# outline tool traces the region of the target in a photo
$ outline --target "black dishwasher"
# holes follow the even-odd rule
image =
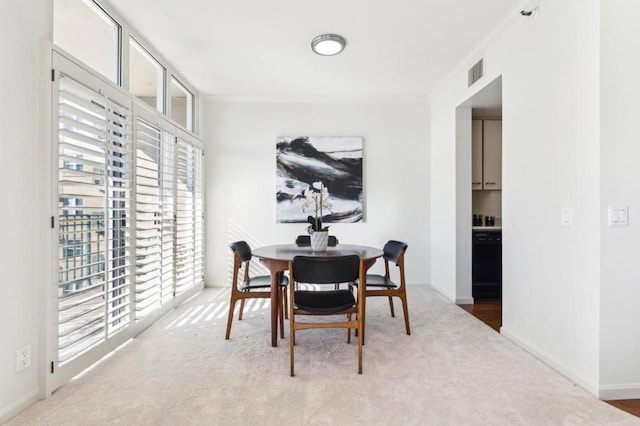
[[[501,237],[501,230],[497,229],[489,230],[481,230],[473,229],[472,254],[472,295],[475,300],[501,300],[502,288],[502,260]]]

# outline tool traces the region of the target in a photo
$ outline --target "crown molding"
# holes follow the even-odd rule
[[[305,95],[281,96],[247,96],[225,95],[203,95],[204,102],[211,103],[427,103],[430,98],[426,95],[319,95],[309,96]]]

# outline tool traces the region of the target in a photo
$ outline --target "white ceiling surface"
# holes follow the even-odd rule
[[[509,13],[514,13],[515,0],[398,0],[394,2],[377,0],[330,0],[320,1],[298,0],[109,0],[110,4],[186,78],[203,94],[225,96],[403,96],[428,95],[472,50],[504,21]],[[330,32],[339,34],[347,39],[347,48],[338,56],[324,57],[313,54],[309,44],[316,35]]]

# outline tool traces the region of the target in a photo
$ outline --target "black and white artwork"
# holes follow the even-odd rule
[[[323,223],[341,223],[359,222],[363,220],[363,188],[362,184],[363,162],[363,137],[325,137],[298,136],[296,137],[278,137],[276,157],[277,166],[276,201],[276,222],[281,223],[302,223],[307,221],[307,216],[315,214],[311,211],[304,211],[302,207],[304,199],[304,190],[315,182],[321,181],[328,190],[331,208],[323,211]]]

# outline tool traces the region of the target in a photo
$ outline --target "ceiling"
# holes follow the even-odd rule
[[[298,0],[135,0],[109,0],[110,4],[145,38],[202,94],[224,96],[426,96],[515,10],[516,0],[398,0],[394,2],[378,0],[330,0],[320,1]],[[330,32],[339,34],[347,39],[347,48],[338,56],[324,57],[313,54],[309,44],[316,35]]]

